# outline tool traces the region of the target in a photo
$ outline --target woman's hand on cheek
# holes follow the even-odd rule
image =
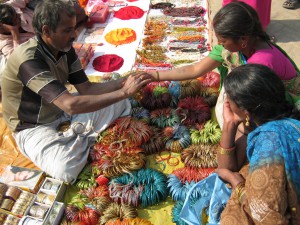
[[[242,120],[241,119],[232,109],[230,103],[227,99],[225,99],[223,107],[223,115],[224,123],[231,123],[237,126]]]

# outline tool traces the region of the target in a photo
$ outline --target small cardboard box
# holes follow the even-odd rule
[[[37,170],[28,168],[13,166],[8,165],[1,173],[0,176],[0,182],[4,183],[11,186],[15,186],[20,188],[26,191],[34,193],[37,193],[42,183],[45,178],[45,173],[42,171]]]

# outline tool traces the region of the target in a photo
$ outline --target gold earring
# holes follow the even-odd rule
[[[250,116],[246,115],[245,122],[245,126],[248,127],[250,126],[249,117]]]

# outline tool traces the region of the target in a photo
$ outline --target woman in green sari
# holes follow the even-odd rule
[[[218,43],[212,50],[207,57],[196,63],[167,71],[163,71],[149,72],[155,80],[178,80],[195,79],[214,69],[218,68],[221,75],[221,87],[224,78],[230,70],[240,65],[247,64],[261,64],[270,68],[285,82],[288,89],[294,88],[296,75],[300,72],[295,64],[287,54],[278,46],[271,42],[270,38],[263,29],[256,12],[252,7],[242,2],[233,2],[220,9],[214,17],[212,24]],[[291,92],[298,95],[300,92]],[[300,83],[297,82],[297,89]],[[298,108],[300,109],[300,104]]]

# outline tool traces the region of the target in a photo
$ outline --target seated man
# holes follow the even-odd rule
[[[90,148],[94,143],[99,132],[104,131],[117,117],[129,115],[131,108],[128,97],[133,95],[142,87],[152,80],[145,74],[130,75],[107,83],[90,83],[72,46],[75,36],[76,17],[72,2],[63,0],[45,0],[38,4],[35,9],[33,19],[33,25],[36,36],[25,43],[16,48],[9,58],[2,77],[3,111],[3,116],[14,135],[17,144],[20,148],[22,153],[31,159],[41,169],[53,177],[68,182],[73,183],[82,169],[86,164]],[[64,85],[69,81],[76,89],[79,95],[71,95]]]

